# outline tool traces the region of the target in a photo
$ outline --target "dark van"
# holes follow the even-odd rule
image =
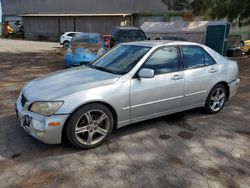
[[[113,31],[112,34],[110,44],[111,48],[112,47],[120,43],[125,42],[136,41],[140,41],[147,40],[147,38],[145,34],[140,28],[136,27],[120,26],[116,26]]]

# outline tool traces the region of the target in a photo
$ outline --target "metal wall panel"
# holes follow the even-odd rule
[[[14,15],[32,13],[133,13],[144,12],[157,13],[166,11],[167,7],[162,3],[162,0],[1,0],[2,4],[3,14],[8,15]]]
[[[58,33],[58,18],[56,17],[24,17],[23,19],[24,27],[25,25],[24,30],[26,32],[31,32],[48,33]]]
[[[26,39],[35,40],[58,41],[59,31],[58,18],[56,17],[24,17],[23,20],[24,29],[25,37]]]
[[[115,26],[120,25],[121,21],[126,20],[129,25],[132,18],[129,16],[125,18],[121,16],[102,16],[104,17],[98,16],[99,17],[92,16],[94,17],[23,17],[24,30],[26,39],[39,40],[47,40],[56,41],[61,34],[68,31],[91,32],[105,34],[110,34]]]
[[[88,32],[92,32],[106,34],[111,34],[112,31],[115,26],[120,25],[121,21],[123,21],[123,17],[76,17],[75,24],[76,22],[76,31]],[[132,17],[126,17],[128,24],[131,18]]]
[[[74,18],[72,17],[59,17],[58,20],[59,18],[60,31],[58,32],[62,33],[70,31],[74,31],[75,29],[74,22]]]

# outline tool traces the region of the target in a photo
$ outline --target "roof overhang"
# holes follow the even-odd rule
[[[91,14],[93,13],[87,14],[71,14],[55,13],[50,13],[52,14],[48,13],[49,14],[42,13],[39,13],[35,14],[22,14],[19,16],[26,17],[106,17],[104,16],[111,17],[109,16],[114,17],[121,16],[123,17],[130,16],[133,14],[131,13],[120,13],[104,14]]]

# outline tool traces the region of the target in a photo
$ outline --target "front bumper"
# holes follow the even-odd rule
[[[65,55],[65,60],[67,68],[68,67],[77,66],[85,64],[89,64],[87,63],[92,62],[88,60],[88,61],[81,59],[72,57],[72,56],[67,55],[66,57]]]
[[[240,82],[240,79],[236,79],[236,80],[228,84],[230,92],[229,99],[232,99],[230,98],[234,96],[235,95],[236,95]]]
[[[61,143],[62,137],[62,132],[63,126],[68,116],[69,115],[54,115],[47,117],[28,111],[28,107],[29,105],[28,101],[24,106],[22,106],[21,101],[21,95],[20,95],[16,103],[16,110],[17,116],[20,122],[20,124],[28,134],[45,143],[50,144],[57,144]],[[50,124],[52,122],[60,122],[60,126],[49,126],[49,122]],[[27,116],[29,120],[29,124],[27,126]]]

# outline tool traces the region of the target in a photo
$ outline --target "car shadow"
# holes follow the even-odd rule
[[[77,149],[72,146],[67,141],[62,144],[52,145],[42,143],[25,132],[22,127],[21,127],[15,114],[14,114],[0,118],[1,127],[0,128],[0,132],[5,136],[1,136],[0,141],[0,149],[5,147],[5,150],[1,150],[1,156],[6,159],[20,161],[25,161],[39,158],[64,155],[69,154],[80,152],[87,152],[92,150],[81,150]],[[203,114],[200,109],[194,109],[187,111],[183,112],[152,119],[138,123],[135,123],[121,128],[114,131],[106,143],[98,147],[106,147],[110,142],[114,142],[122,137],[130,135],[134,135],[140,132],[146,131],[150,129],[157,129],[162,122],[171,129],[171,126],[179,127],[180,129],[184,129],[189,131],[193,131],[197,130],[186,122],[186,116],[192,117],[193,116],[202,116]]]

